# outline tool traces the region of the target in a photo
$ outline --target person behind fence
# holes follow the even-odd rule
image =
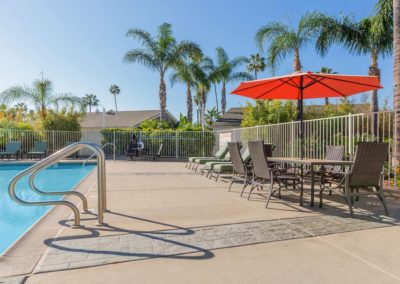
[[[139,145],[137,141],[137,139],[135,135],[133,135],[130,142],[127,146],[127,152],[126,150],[127,156],[129,156],[131,160],[133,156],[138,157],[139,155],[139,150],[138,152]]]

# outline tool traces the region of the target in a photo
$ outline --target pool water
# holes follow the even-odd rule
[[[26,206],[18,204],[11,199],[8,193],[8,185],[11,179],[17,174],[31,165],[28,164],[21,164],[17,165],[0,165],[0,255],[18,239],[37,221],[52,207],[50,206]],[[95,165],[86,165],[82,168],[82,164],[56,164],[41,172],[35,177],[35,184],[41,191],[65,191],[73,189],[80,181],[88,175]],[[41,196],[31,190],[28,184],[28,175],[19,181],[16,186],[16,194],[22,199],[28,201],[59,200],[63,198],[62,196]]]

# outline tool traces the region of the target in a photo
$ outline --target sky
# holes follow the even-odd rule
[[[115,109],[113,98],[109,92],[110,85],[117,84],[122,91],[117,99],[119,110],[135,110],[158,109],[159,75],[139,64],[128,64],[123,61],[123,56],[128,50],[140,47],[139,41],[124,36],[129,28],[141,28],[155,35],[158,26],[165,22],[172,24],[175,37],[179,40],[190,40],[198,43],[205,54],[214,58],[216,47],[223,47],[231,58],[238,56],[247,56],[259,52],[254,38],[257,30],[270,21],[291,21],[294,26],[307,11],[319,11],[330,15],[353,14],[355,18],[360,19],[371,14],[376,0],[337,0],[333,1],[295,0],[129,0],[0,0],[0,92],[14,85],[29,85],[42,74],[53,81],[55,93],[71,93],[80,97],[89,93],[97,95],[101,103],[107,110]],[[324,65],[339,73],[365,75],[367,74],[370,61],[368,56],[351,55],[340,46],[333,46],[326,57],[319,57],[311,45],[301,51],[301,59],[304,71],[317,71]],[[166,78],[167,84],[167,109],[173,114],[186,113],[185,87],[181,85],[170,86],[169,77],[170,71]],[[385,88],[379,92],[380,106],[386,101],[392,105],[392,56],[378,60],[382,76],[381,83]],[[276,69],[275,74],[280,75],[292,72],[292,58],[290,54]],[[247,99],[234,95],[227,95],[227,107],[245,106]],[[213,91],[209,95],[207,108],[215,107],[215,95]],[[271,76],[271,72],[267,69],[258,78]],[[228,84],[227,91],[232,91],[237,84]],[[358,95],[353,98],[358,101],[362,101],[362,96]],[[322,103],[322,100],[316,100],[311,103]],[[246,70],[244,66],[236,71]]]

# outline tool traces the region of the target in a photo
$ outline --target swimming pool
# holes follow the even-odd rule
[[[30,164],[9,164],[7,165],[0,165],[0,255],[17,240],[52,207],[50,206],[26,206],[18,204],[11,199],[8,193],[8,183],[18,173],[30,166]],[[89,164],[82,167],[82,164],[64,164],[60,163],[50,167],[37,175],[35,179],[35,183],[40,190],[47,191],[63,191],[70,190],[89,174],[95,166]],[[63,198],[62,196],[42,196],[37,194],[31,190],[28,184],[28,175],[19,181],[16,186],[16,192],[18,196],[25,200],[35,201],[52,200],[59,200]]]

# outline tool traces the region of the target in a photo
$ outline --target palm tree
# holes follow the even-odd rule
[[[117,95],[120,93],[120,87],[114,84],[112,85],[111,85],[109,90],[112,95],[114,96],[115,109],[116,113],[118,111],[117,107],[117,103],[116,96]]]
[[[153,37],[147,32],[143,30],[135,28],[129,30],[126,34],[127,37],[132,37],[139,40],[141,43],[143,48],[132,49],[125,54],[124,59],[126,62],[135,63],[140,63],[152,70],[159,72],[160,77],[159,94],[161,116],[161,120],[165,117],[166,109],[166,87],[164,77],[169,68],[171,68],[179,62],[189,57],[192,58],[199,58],[202,53],[200,47],[195,43],[188,41],[183,41],[179,42],[174,38],[171,25],[167,23],[165,23],[158,27],[157,37]]]
[[[359,55],[369,55],[371,62],[367,75],[380,77],[380,70],[378,66],[378,58],[391,54],[393,46],[393,37],[392,26],[388,24],[390,15],[385,16],[377,5],[375,12],[376,14],[357,22],[348,17],[344,17],[337,19],[330,17],[326,17],[325,26],[320,35],[323,40],[317,41],[317,47],[323,55],[332,43],[338,43],[343,45],[351,53]],[[378,103],[378,89],[371,91],[370,113],[375,113],[379,110]],[[373,136],[377,130],[377,123],[376,114],[373,114],[372,124]],[[386,0],[380,2],[390,3]]]
[[[314,43],[317,39],[318,32],[321,28],[321,22],[322,18],[321,14],[314,12],[306,13],[300,20],[297,27],[293,27],[291,23],[287,24],[279,22],[271,22],[259,29],[256,34],[256,40],[261,50],[263,50],[264,45],[268,40],[269,44],[267,55],[267,61],[269,66],[274,70],[279,62],[287,57],[288,55],[293,54],[293,68],[294,72],[299,72],[302,70],[302,66],[300,58],[300,51],[308,45]],[[298,101],[298,118],[299,120],[300,108],[300,101]]]
[[[396,154],[395,152],[396,165],[400,165],[400,138],[399,140],[400,134],[400,0],[393,0],[393,35],[394,67],[393,82],[394,80],[394,97],[393,99],[394,103],[395,117],[397,128],[395,131],[397,138],[395,144]]]
[[[175,83],[179,82],[184,83],[186,86],[186,94],[187,114],[187,118],[190,123],[192,123],[193,119],[193,103],[191,89],[194,87],[195,83],[195,79],[193,76],[193,63],[191,62],[187,62],[183,61],[181,62],[175,66],[175,72],[171,74],[170,79],[172,87]]]
[[[211,77],[213,81],[214,80],[218,80],[222,84],[221,95],[221,110],[224,115],[226,108],[226,85],[231,82],[234,82],[248,80],[252,80],[253,78],[249,73],[245,72],[234,72],[236,68],[245,63],[248,63],[249,59],[243,56],[235,57],[231,61],[226,52],[221,46],[216,49],[217,56],[215,69]]]
[[[81,107],[83,103],[82,99],[67,93],[57,94],[53,93],[53,85],[51,80],[41,78],[43,79],[35,80],[32,87],[24,86],[14,86],[6,90],[0,94],[0,98],[6,104],[23,100],[26,102],[32,103],[41,117],[45,119],[48,109],[52,106],[57,106],[61,103],[69,104],[73,106],[77,106]]]
[[[89,107],[89,112],[92,112],[92,106],[94,107],[98,106],[99,102],[100,102],[96,95],[92,94],[86,94],[83,99],[84,100],[84,104]]]
[[[197,99],[200,103],[201,109],[201,121],[203,132],[205,129],[205,113],[208,94],[210,90],[213,80],[214,72],[214,67],[210,58],[204,57],[201,62],[193,65],[193,75],[195,82],[196,91],[195,102]]]
[[[205,116],[206,122],[208,126],[212,126],[216,120],[220,118],[221,117],[221,113],[218,111],[216,107],[214,107],[212,108],[207,110],[207,112]]]
[[[319,72],[319,73],[332,74],[337,74],[337,72],[332,72],[332,69],[328,67],[321,67],[320,71]],[[325,105],[329,105],[330,104],[329,102],[329,98],[325,98]]]
[[[247,64],[247,68],[248,72],[254,72],[254,78],[257,79],[257,73],[261,71],[264,71],[266,67],[265,60],[264,56],[263,58],[259,53],[254,54],[256,55],[250,55],[249,63]]]

